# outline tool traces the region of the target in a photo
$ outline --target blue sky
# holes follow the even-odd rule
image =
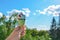
[[[26,24],[28,28],[38,28],[36,29],[40,30],[43,29],[41,30],[45,29],[48,30],[50,28],[52,17],[55,16],[55,17],[58,21],[57,17],[58,19],[57,15],[58,17],[58,11],[55,10],[60,8],[60,0],[56,1],[58,0],[0,0],[0,13],[2,13],[6,15],[10,12],[14,11],[12,10],[17,11],[15,10],[19,11],[23,11],[25,14],[25,15],[29,16],[27,17],[26,18]],[[26,13],[27,13],[28,14],[26,14]]]

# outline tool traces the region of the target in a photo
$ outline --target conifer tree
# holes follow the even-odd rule
[[[56,40],[57,35],[56,34],[56,21],[54,17],[53,17],[51,26],[50,31],[50,33],[52,40]]]

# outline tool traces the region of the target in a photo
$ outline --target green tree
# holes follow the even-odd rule
[[[27,29],[26,31],[26,35],[19,40],[51,40],[50,35],[49,35],[48,31],[41,30],[39,31],[35,29]]]
[[[56,32],[57,34],[56,29],[56,21],[54,17],[53,16],[51,28],[50,31],[50,33],[52,40],[56,40],[57,37]]]
[[[0,16],[0,40],[5,40],[6,38],[7,37],[8,37],[15,27],[15,24],[17,21],[15,18],[12,22],[11,18],[16,16],[11,16],[10,15],[9,20],[7,20],[5,15],[4,14],[1,18]],[[12,15],[13,15],[13,14],[12,13]]]

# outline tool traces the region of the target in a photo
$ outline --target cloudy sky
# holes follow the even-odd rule
[[[9,17],[10,14],[9,13],[11,13],[11,14],[15,12],[17,12],[17,13],[23,12],[26,15],[26,23],[25,23],[27,25],[28,28],[37,28],[38,30],[41,30],[42,29],[42,30],[49,30],[50,29],[51,21],[53,16],[56,18],[56,20],[58,20],[58,17],[59,15],[58,14],[60,9],[60,0],[0,0],[0,16],[2,16],[2,14],[5,14],[6,16]],[[7,15],[8,15],[8,16]],[[58,21],[57,21],[58,22]]]

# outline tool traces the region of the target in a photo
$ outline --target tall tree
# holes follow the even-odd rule
[[[59,15],[58,26],[56,32],[57,30],[57,40],[60,40],[60,12]]]
[[[52,40],[56,40],[57,35],[56,34],[56,21],[54,17],[53,17],[51,26],[50,33]]]

